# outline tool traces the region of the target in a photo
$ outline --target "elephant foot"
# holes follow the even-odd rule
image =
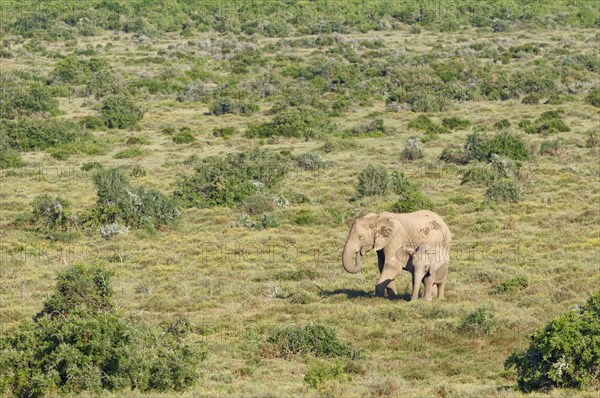
[[[376,291],[375,296],[383,298],[384,297],[387,285],[391,282],[391,279],[389,279],[377,285],[376,286]]]
[[[399,298],[399,297],[395,291],[389,288],[386,289],[387,293],[388,299],[395,300]]]

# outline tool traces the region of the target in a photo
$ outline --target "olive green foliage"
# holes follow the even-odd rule
[[[209,207],[222,205],[231,206],[238,204],[248,197],[257,193],[262,189],[274,189],[287,173],[289,168],[289,156],[257,149],[247,152],[230,154],[223,158],[217,157],[209,157],[200,161],[196,166],[193,174],[184,176],[178,181],[174,195],[182,201],[186,206]]]
[[[320,357],[335,357],[360,358],[363,354],[358,350],[354,349],[352,343],[340,341],[336,336],[336,331],[332,328],[323,325],[315,324],[310,324],[305,326],[292,326],[276,329],[271,332],[266,341],[269,346],[269,350],[275,356],[288,359],[295,355],[303,355],[308,354]]]
[[[226,140],[230,138],[236,133],[236,129],[233,127],[223,127],[221,128],[215,128],[213,131],[213,135],[216,137],[220,137]]]
[[[356,126],[344,132],[344,136],[355,137],[364,137],[368,136],[373,137],[382,136],[386,134],[388,130],[385,126],[383,119],[378,118],[370,122],[362,125]]]
[[[595,107],[600,108],[600,87],[594,87],[585,98],[586,102],[594,106]]]
[[[100,112],[102,119],[108,128],[120,128],[122,129],[132,127],[143,118],[144,112],[134,104],[132,100],[123,96],[117,95],[104,98]]]
[[[487,308],[481,307],[464,317],[458,328],[459,332],[488,334],[492,333],[497,326],[497,320],[493,311]]]
[[[358,177],[357,196],[362,197],[379,195],[383,195],[388,191],[389,181],[389,176],[387,170],[382,166],[376,166],[370,165],[361,171]]]
[[[84,225],[90,225],[94,226],[118,222],[127,226],[156,228],[167,225],[172,224],[180,214],[173,200],[155,189],[142,186],[138,187],[131,185],[124,171],[117,168],[101,169],[92,177],[97,190],[98,199],[94,207],[83,212],[79,218]]]
[[[485,196],[489,199],[493,201],[500,202],[511,202],[515,203],[520,201],[522,197],[522,191],[518,184],[514,181],[506,180],[507,181],[496,181],[492,182],[485,192]]]
[[[108,60],[94,57],[87,59],[80,59],[72,53],[56,63],[54,69],[50,75],[51,79],[61,83],[83,83],[89,80],[94,74],[109,68]]]
[[[562,315],[552,320],[529,336],[530,345],[523,353],[513,352],[505,362],[506,369],[516,368],[518,386],[520,390],[527,392],[535,390],[545,390],[556,387],[575,388],[583,388],[590,385],[600,383],[600,290],[590,297],[585,305]]]
[[[255,104],[250,102],[246,102],[236,101],[226,98],[219,98],[210,105],[210,113],[219,116],[225,114],[238,114],[247,116],[257,112],[260,108]]]
[[[323,160],[321,156],[317,153],[311,152],[307,152],[296,157],[296,165],[300,168],[307,171],[312,171],[324,169],[328,168],[330,165],[330,163]]]
[[[85,390],[97,396],[104,390],[116,391],[136,389],[142,391],[182,391],[196,380],[195,369],[204,356],[201,351],[180,341],[186,332],[182,328],[165,330],[125,317],[114,309],[112,299],[111,272],[102,267],[76,264],[59,273],[55,292],[44,304],[44,308],[30,321],[24,321],[12,332],[0,338],[0,391],[18,397],[44,397],[58,392],[79,395]]]
[[[424,131],[429,134],[446,134],[451,133],[450,128],[445,125],[441,126],[432,121],[427,115],[421,115],[408,123],[408,128],[412,128],[412,129]]]
[[[511,278],[504,281],[499,285],[498,284],[497,290],[499,293],[512,292],[525,289],[529,286],[529,280],[524,276],[518,276]]]
[[[565,144],[559,139],[552,139],[543,141],[540,145],[540,153],[544,155],[559,155],[564,147]]]
[[[316,388],[320,385],[328,381],[332,380],[347,381],[352,379],[345,373],[344,368],[340,362],[336,362],[330,363],[322,361],[318,362],[314,362],[308,369],[304,377],[304,382],[312,388]]]
[[[196,138],[192,132],[187,130],[185,131],[181,131],[173,136],[173,142],[177,144],[185,144],[190,143],[196,141]]]
[[[251,215],[255,215],[264,213],[269,212],[274,210],[275,206],[272,200],[268,198],[263,195],[258,194],[247,197],[243,200],[242,204],[243,208],[247,213]]]
[[[561,120],[561,111],[547,111],[543,113],[534,122],[530,119],[524,119],[518,124],[529,134],[542,134],[546,135],[551,134],[555,134],[559,132],[568,132],[572,130]]]
[[[36,82],[30,83],[11,81],[5,78],[0,77],[0,82],[2,85],[2,90],[0,93],[0,102],[2,105],[0,108],[0,119],[13,119],[38,113],[50,116],[59,114],[58,100],[54,98],[50,89],[46,86]]]
[[[58,197],[54,198],[47,194],[43,194],[34,198],[31,205],[32,211],[32,221],[43,228],[52,230],[59,229],[63,229],[67,227],[71,216],[71,204],[68,200]]]
[[[490,137],[488,134],[475,132],[467,136],[464,148],[466,158],[470,160],[490,161],[493,155],[497,155],[507,157],[516,160],[525,160],[530,157],[530,153],[524,140],[519,136],[506,132],[500,132]]]
[[[23,151],[42,150],[70,143],[77,142],[92,141],[91,135],[83,130],[79,124],[74,122],[54,119],[22,119],[17,121],[10,121],[6,120],[0,121],[0,139],[10,147],[18,151]]]
[[[260,124],[250,124],[244,135],[249,138],[278,136],[302,138],[315,138],[325,136],[333,132],[334,126],[323,111],[306,105],[301,105],[297,107],[290,107],[282,110],[275,114],[272,121]]]
[[[113,157],[116,159],[126,159],[130,158],[143,156],[147,154],[147,150],[144,149],[138,146],[133,146],[128,148],[127,148],[120,151],[116,153]]]
[[[447,118],[443,118],[442,121],[442,125],[452,130],[463,130],[470,126],[471,124],[470,120],[459,118],[461,117],[454,116],[453,117]]]
[[[416,137],[411,137],[407,140],[407,144],[401,153],[400,157],[402,161],[411,161],[421,159],[424,157],[423,149],[422,148],[420,139]]]

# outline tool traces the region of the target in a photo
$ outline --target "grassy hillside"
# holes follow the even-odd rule
[[[166,326],[185,316],[192,329],[186,340],[202,344],[208,355],[198,368],[197,382],[180,396],[439,396],[443,397],[518,396],[514,372],[503,369],[510,352],[526,348],[528,335],[554,317],[582,303],[599,287],[600,166],[598,162],[600,119],[598,10],[591,3],[545,2],[527,7],[503,1],[498,7],[468,9],[470,2],[454,2],[447,13],[386,4],[322,8],[321,1],[245,9],[197,8],[184,2],[102,2],[64,7],[52,2],[47,8],[5,4],[1,56],[2,103],[0,133],[2,177],[0,193],[2,260],[0,267],[0,332],[8,334],[38,311],[54,289],[57,270],[78,262],[105,264],[114,274],[116,308],[145,321]],[[445,301],[376,300],[373,288],[378,275],[375,252],[368,255],[361,274],[349,275],[341,267],[341,252],[353,218],[370,211],[390,211],[402,196],[387,189],[382,195],[360,197],[357,192],[359,174],[368,164],[403,173],[447,224],[454,235]],[[89,217],[99,198],[93,177],[100,168],[120,167],[133,186],[159,190],[181,213],[166,225],[118,220],[129,232],[103,237],[99,229],[110,222]],[[278,356],[266,340],[276,329],[292,325],[326,325],[363,354],[355,358],[304,355]],[[511,159],[515,148],[499,151],[500,158],[473,157],[453,162],[441,155],[446,148],[461,152],[473,134],[494,137],[505,134],[525,142],[526,159]],[[216,178],[228,155],[250,151],[258,147],[272,155],[257,173],[262,186],[246,173],[251,167],[248,158],[232,165],[243,176]],[[32,210],[35,198],[44,193],[71,203],[64,222]],[[210,200],[182,195],[182,183],[196,174],[214,176],[210,190],[223,194]],[[408,161],[402,154],[410,137],[418,137],[424,157]],[[552,390],[547,396],[597,396],[598,384],[583,390]],[[410,275],[406,272],[395,282],[402,294],[410,293]],[[503,199],[502,183],[512,183],[521,194]],[[489,176],[461,183],[469,171]],[[116,391],[109,396],[142,396],[146,394]],[[108,107],[115,98],[126,102]]]

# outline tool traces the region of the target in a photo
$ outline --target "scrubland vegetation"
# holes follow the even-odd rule
[[[0,396],[366,396],[439,397],[597,396],[600,386],[599,235],[600,13],[594,1],[311,2],[299,1],[208,2],[103,0],[84,2],[13,2],[1,4],[0,180]],[[441,215],[454,235],[445,300],[407,302],[410,274],[398,277],[399,301],[374,298],[378,259],[371,253],[359,275],[346,274],[341,266],[341,250],[353,219],[368,212],[408,212],[427,208]]]

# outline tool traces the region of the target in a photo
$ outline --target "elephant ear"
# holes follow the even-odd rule
[[[389,243],[393,236],[397,234],[400,228],[400,222],[396,219],[391,216],[379,216],[377,222],[375,226],[375,230],[374,234],[375,238],[374,247],[375,250],[381,250]]]

